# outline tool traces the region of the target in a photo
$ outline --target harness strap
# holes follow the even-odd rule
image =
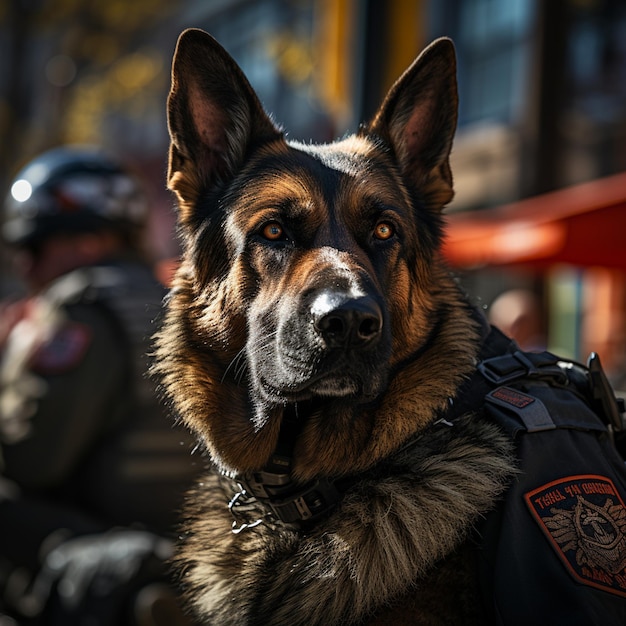
[[[483,344],[476,372],[464,383],[444,419],[451,422],[468,412],[478,410],[486,401],[514,411],[521,419],[528,432],[537,432],[557,428],[549,412],[538,397],[523,393],[518,389],[510,388],[510,384],[522,381],[543,381],[553,386],[567,387],[584,399],[612,432],[620,434],[626,431],[625,407],[624,400],[615,396],[597,355],[592,353],[586,366],[570,361],[566,361],[549,352],[532,353],[521,351],[515,342],[508,338],[493,326]]]
[[[478,366],[478,371],[490,382],[497,385],[505,384],[521,378],[544,379],[552,380],[560,384],[566,384],[568,379],[566,373],[558,366],[559,358],[549,352],[535,353],[527,353],[517,350],[515,352],[482,360]]]

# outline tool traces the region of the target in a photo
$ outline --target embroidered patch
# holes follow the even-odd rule
[[[535,398],[508,387],[499,387],[490,394],[494,398],[518,408],[524,408],[535,401]]]
[[[85,325],[73,322],[64,324],[54,335],[39,347],[33,356],[31,364],[32,369],[41,374],[59,374],[72,369],[80,364],[91,342],[91,329]]]
[[[549,483],[524,495],[527,505],[558,555],[572,576],[579,582],[622,596],[626,597],[626,507],[613,482],[604,476],[583,475],[569,477]]]

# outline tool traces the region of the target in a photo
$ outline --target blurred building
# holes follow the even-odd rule
[[[583,359],[592,345],[616,373],[626,349],[626,248],[620,239],[626,222],[626,3],[622,0],[242,0],[139,0],[131,6],[121,0],[92,4],[37,1],[11,4],[24,10],[0,13],[0,32],[13,33],[14,50],[4,43],[0,71],[23,65],[6,87],[8,107],[31,116],[29,142],[15,142],[15,123],[7,125],[14,133],[4,145],[49,147],[49,143],[76,137],[81,128],[143,161],[163,192],[166,148],[165,108],[168,68],[177,35],[186,27],[201,27],[215,36],[239,62],[266,106],[293,139],[323,141],[354,130],[374,112],[387,89],[427,43],[439,36],[451,36],[457,48],[460,104],[459,128],[453,154],[456,196],[448,211],[450,234],[445,252],[471,294],[486,306],[508,288],[530,289],[538,296],[549,347]],[[164,205],[156,234],[167,254],[171,254],[170,198],[164,194],[156,199]],[[36,81],[38,67],[47,68],[47,76],[40,79],[49,91],[21,90],[21,100],[15,96],[18,79]],[[65,57],[80,58],[70,83],[50,75],[63,74]],[[104,53],[123,40],[127,46],[110,60]],[[28,49],[39,53],[38,64],[23,64]],[[37,32],[38,46],[32,46],[26,32]],[[3,14],[22,21],[2,25]],[[75,29],[91,23],[91,31],[82,34]],[[6,114],[7,106],[0,102],[0,114]],[[107,80],[96,80],[96,69]]]
[[[447,254],[452,264],[466,271],[468,287],[488,305],[500,291],[521,285],[540,295],[548,347],[583,360],[592,349],[599,352],[616,380],[623,375],[626,352],[626,249],[622,235],[626,230],[626,4],[617,0],[553,0],[547,2],[516,0],[443,0],[432,15],[434,34],[443,34],[446,28],[457,43],[461,102],[460,127],[454,155],[457,195],[452,207]]]

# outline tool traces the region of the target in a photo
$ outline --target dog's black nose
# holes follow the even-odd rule
[[[340,302],[328,310],[322,312],[318,310],[314,322],[316,330],[323,338],[328,346],[334,348],[362,348],[373,343],[381,334],[383,323],[382,311],[379,306],[372,298],[366,297],[348,299]]]

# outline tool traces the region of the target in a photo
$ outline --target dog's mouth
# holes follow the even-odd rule
[[[298,383],[284,384],[277,384],[260,375],[257,383],[260,393],[266,400],[273,404],[295,403],[315,399],[325,399],[352,398],[355,402],[364,401],[370,401],[382,392],[386,383],[386,377],[376,372],[370,372],[364,375],[364,371],[353,371],[345,365],[336,367],[329,371],[320,372]]]

